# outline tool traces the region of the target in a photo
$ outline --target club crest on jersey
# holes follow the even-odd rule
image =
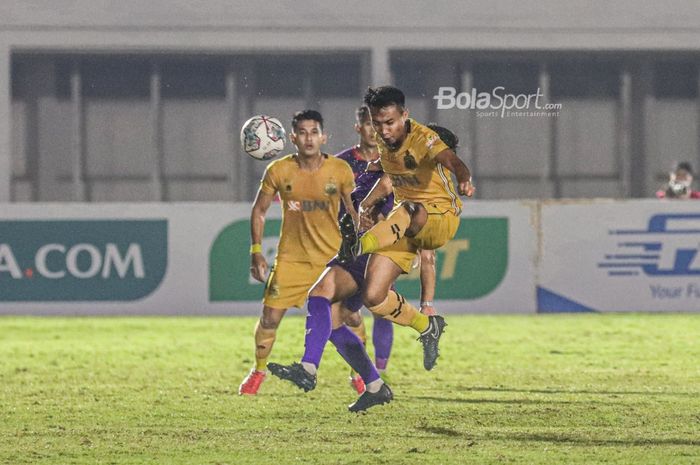
[[[426,147],[429,149],[433,147],[439,138],[436,134],[432,134],[428,136],[426,144]]]
[[[333,195],[337,193],[338,191],[337,185],[332,180],[326,184],[324,189],[326,194],[329,195]]]
[[[417,164],[416,159],[408,152],[406,152],[406,154],[403,159],[405,167],[408,169],[416,169],[418,165]]]
[[[287,179],[285,179],[283,183],[284,185],[284,191],[288,193],[292,191],[292,184],[291,180]]]

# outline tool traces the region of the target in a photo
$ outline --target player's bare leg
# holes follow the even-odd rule
[[[421,292],[421,300],[420,309],[421,313],[429,316],[437,314],[433,304],[435,294],[436,278],[436,254],[434,250],[421,249],[419,253],[420,257],[420,270]]]
[[[368,254],[397,242],[410,231],[415,235],[423,226],[427,220],[427,213],[422,205],[411,202],[403,202],[400,206],[394,209],[386,218],[375,223],[362,237],[358,237],[353,224],[349,215],[341,218],[340,225],[342,240],[337,257],[341,263],[349,262],[353,257],[363,254]],[[418,216],[420,211],[425,214]]]
[[[267,361],[271,352],[276,337],[276,333],[280,323],[287,309],[277,309],[264,305],[261,317],[256,324],[254,334],[256,347],[255,352],[256,363],[239,387],[239,395],[245,394],[252,395],[256,395],[267,373],[266,369]]]
[[[442,316],[428,316],[423,314],[398,293],[390,289],[392,284],[402,272],[401,268],[390,259],[382,255],[372,254],[369,259],[366,272],[366,280],[363,295],[364,303],[371,312],[402,326],[410,326],[421,334],[419,339],[423,345],[424,359],[424,366],[426,370],[432,370],[439,355],[438,343],[446,325]]]
[[[341,307],[340,307],[344,322],[351,330],[355,334],[361,339],[364,344],[366,344],[367,337],[365,324],[361,314],[359,311],[353,311],[349,309],[343,304],[341,302]]]
[[[316,383],[316,373],[326,342],[330,340],[347,363],[359,373],[365,382],[366,389],[356,401],[348,407],[351,412],[363,411],[373,406],[390,402],[394,398],[391,390],[385,385],[368,356],[365,347],[357,336],[345,325],[339,306],[335,305],[331,306],[331,302],[345,300],[357,291],[357,285],[350,273],[339,267],[330,267],[309,292],[307,326],[305,345],[305,353],[301,363],[297,363],[287,366],[276,364],[268,364],[269,369],[274,375],[290,381],[306,391],[313,389]],[[330,331],[325,330],[327,325],[331,327]]]
[[[339,262],[344,263],[361,254],[369,254],[398,242],[404,236],[413,237],[419,233],[428,220],[428,213],[421,203],[404,201],[397,207],[384,219],[377,222],[361,237],[356,234],[350,216],[341,218],[340,225],[342,240],[338,255]]]
[[[332,314],[331,309],[332,303],[342,301],[357,291],[357,285],[351,275],[340,267],[327,267],[310,290],[305,307],[307,311],[305,345],[305,351],[301,363],[294,363],[290,365],[283,365],[269,362],[268,367],[272,374],[292,382],[305,391],[309,391],[315,388],[316,382],[316,374],[326,344],[332,335]]]

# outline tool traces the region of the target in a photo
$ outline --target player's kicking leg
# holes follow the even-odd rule
[[[316,374],[326,344],[329,340],[333,329],[331,311],[332,303],[343,300],[357,291],[357,286],[351,275],[336,266],[327,267],[309,291],[305,307],[307,314],[306,322],[305,351],[300,363],[294,363],[288,366],[269,362],[268,367],[272,374],[286,380],[290,381],[307,392],[315,388],[316,382]]]
[[[351,273],[337,266],[333,266],[326,271],[309,292],[307,326],[304,355],[301,362],[286,366],[272,363],[267,366],[274,375],[292,382],[306,391],[315,388],[316,374],[326,343],[330,340],[347,363],[360,374],[366,385],[366,390],[357,401],[349,406],[349,410],[355,412],[362,411],[373,406],[390,402],[393,398],[392,392],[385,384],[371,361],[361,340],[344,324],[338,306],[331,307],[331,302],[342,300],[357,292],[358,286]],[[365,266],[357,266],[363,271]]]
[[[372,334],[375,358],[375,365],[383,379],[387,380],[386,371],[391,353],[393,342],[393,322],[377,315],[373,315],[374,319]],[[431,250],[421,249],[419,253],[420,278],[421,284],[421,301],[420,312],[428,316],[437,315],[432,302],[434,297],[436,280],[435,257],[435,251]]]
[[[444,331],[446,324],[443,318],[439,315],[429,316],[423,314],[396,291],[390,289],[395,280],[403,270],[387,256],[372,254],[369,259],[366,271],[365,287],[363,293],[365,306],[374,314],[403,326],[410,326],[420,334],[419,339],[423,346],[424,360],[424,368],[429,371],[434,367],[439,356],[439,341]]]
[[[340,263],[345,263],[362,254],[369,254],[394,244],[405,236],[412,237],[419,233],[428,220],[428,214],[426,209],[422,204],[409,201],[403,201],[389,213],[385,219],[378,221],[366,232],[360,237],[355,230],[355,226],[349,214],[344,215],[339,222],[340,230],[342,239],[337,258]]]
[[[339,312],[333,311],[334,317],[338,322],[339,326],[331,331],[329,339],[335,346],[342,358],[361,376],[365,383],[365,389],[357,400],[348,406],[349,411],[354,412],[364,411],[371,407],[391,402],[393,398],[393,394],[390,388],[381,378],[366,352],[365,348],[360,340],[346,325],[342,324]],[[271,363],[268,366],[272,374],[286,380],[290,381],[298,387],[307,392],[316,387],[316,374],[307,370],[308,362],[294,363],[290,365],[283,365]],[[308,360],[306,354],[304,359]],[[314,368],[318,367],[317,363]]]
[[[264,305],[262,314],[255,327],[255,365],[239,386],[239,395],[256,395],[267,374],[266,367],[269,356],[276,337],[276,331],[287,309],[277,309]]]
[[[365,389],[357,400],[347,408],[352,412],[358,412],[366,410],[372,406],[384,404],[393,400],[393,394],[388,385],[384,382],[379,373],[367,354],[365,346],[362,342],[347,326],[342,323],[343,318],[337,309],[333,309],[332,319],[334,328],[329,339],[333,343],[341,357],[358,373],[365,383]]]

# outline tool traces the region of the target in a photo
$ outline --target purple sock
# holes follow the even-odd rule
[[[331,304],[329,300],[323,297],[310,296],[307,301],[306,335],[305,338],[305,351],[301,362],[307,362],[312,363],[317,367],[319,366],[324,349],[331,333]]]
[[[343,358],[362,378],[366,384],[370,383],[376,380],[380,377],[375,367],[368,356],[365,348],[358,336],[353,333],[347,326],[344,325],[331,332],[330,340],[336,347],[338,352]]]
[[[391,352],[393,341],[393,323],[389,320],[382,318],[374,318],[373,335],[372,335],[375,354],[375,359],[377,368],[383,370],[385,369]]]

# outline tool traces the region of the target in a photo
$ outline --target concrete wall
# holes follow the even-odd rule
[[[84,175],[131,177],[123,182],[97,181],[89,187],[91,200],[158,200],[165,188],[168,200],[249,200],[262,167],[238,156],[232,168],[228,158],[237,145],[230,132],[248,115],[265,111],[287,117],[292,110],[315,103],[308,94],[289,100],[245,97],[244,70],[236,69],[236,80],[228,97],[205,102],[163,100],[155,117],[152,94],[135,102],[74,101],[57,99],[48,81],[57,73],[50,61],[35,60],[34,81],[19,84],[32,89],[30,100],[12,101],[10,94],[10,56],[101,55],[271,57],[299,54],[327,59],[346,53],[360,58],[360,85],[389,83],[397,66],[433,60],[443,64],[430,77],[432,83],[465,86],[478,78],[478,68],[468,69],[474,59],[516,62],[526,57],[537,64],[554,57],[615,56],[621,72],[634,77],[617,98],[562,101],[568,110],[554,125],[542,120],[513,121],[475,120],[462,112],[435,112],[430,91],[409,97],[412,113],[420,119],[433,119],[457,129],[464,145],[460,154],[487,179],[479,193],[485,198],[647,195],[672,162],[680,157],[698,161],[698,97],[654,99],[646,89],[633,103],[636,86],[645,86],[644,72],[625,71],[625,63],[652,55],[658,59],[672,53],[695,62],[700,51],[700,4],[696,0],[655,3],[640,0],[600,1],[443,1],[424,3],[380,2],[364,8],[337,0],[296,3],[276,1],[269,2],[156,0],[152,1],[27,1],[8,0],[0,4],[0,200],[82,200],[86,187],[71,181]],[[329,151],[352,143],[351,115],[360,93],[356,97],[318,100],[334,134]],[[163,155],[163,176],[190,177],[165,185],[153,172],[153,163]],[[76,123],[75,108],[82,108],[84,124]],[[34,172],[38,180],[30,182],[21,176]],[[640,122],[633,119],[637,109],[644,109]],[[163,126],[164,140],[153,128]],[[90,155],[82,169],[80,156]]]
[[[494,1],[450,0],[427,2],[406,2],[396,1],[374,2],[361,9],[356,3],[337,0],[297,3],[280,1],[254,2],[211,0],[99,1],[81,0],[31,1],[7,0],[0,8],[0,25],[9,36],[4,39],[16,46],[90,47],[111,46],[121,42],[124,46],[139,47],[156,45],[183,48],[247,49],[305,47],[321,48],[394,47],[495,49],[508,48],[524,49],[545,48],[606,49],[610,48],[695,49],[700,45],[700,8],[694,0],[652,2],[641,0],[592,0],[587,2],[552,0],[531,1],[501,0]]]

